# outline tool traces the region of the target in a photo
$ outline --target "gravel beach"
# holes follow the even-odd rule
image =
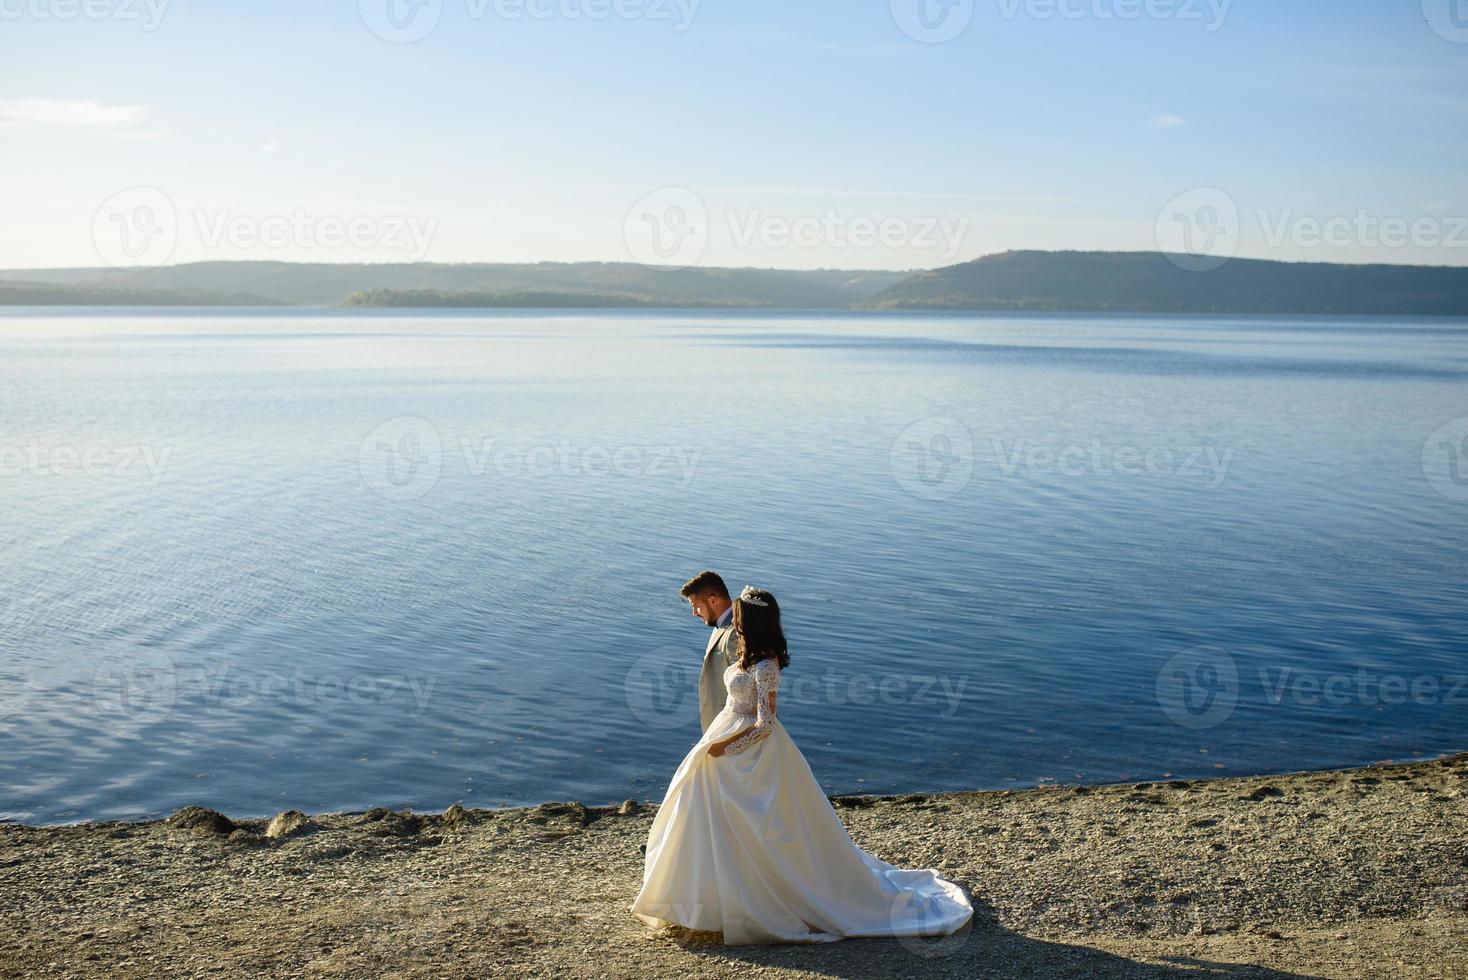
[[[1467,753],[1440,760],[1348,770],[1244,778],[891,797],[837,797],[833,801],[857,844],[903,867],[935,867],[968,889],[977,912],[970,928],[937,940],[857,939],[815,946],[723,946],[717,934],[649,931],[627,909],[640,884],[652,803],[593,809],[571,802],[507,810],[282,814],[271,820],[238,820],[193,806],[160,821],[95,823],[43,828],[0,823],[0,977],[750,977],[1013,977],[1468,977],[1468,757]]]

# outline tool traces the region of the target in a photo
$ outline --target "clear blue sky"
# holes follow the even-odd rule
[[[102,264],[99,209],[130,188],[154,188],[174,211],[176,242],[152,261],[257,258],[314,261],[508,261],[636,258],[637,203],[661,187],[685,188],[706,212],[707,244],[688,262],[785,267],[908,268],[940,266],[1011,248],[1156,249],[1170,201],[1196,187],[1237,207],[1238,254],[1299,260],[1468,264],[1468,95],[1468,1],[1427,0],[1203,0],[1126,0],[1055,0],[1069,17],[1040,0],[977,0],[967,27],[942,44],[911,38],[888,0],[701,0],[625,0],[621,17],[611,0],[441,0],[441,10],[399,5],[400,23],[434,28],[415,42],[386,41],[370,29],[390,0],[171,0],[89,0],[99,13],[60,19],[74,0],[0,0],[0,268]],[[302,222],[366,220],[363,242],[345,247],[299,230],[265,243],[250,235],[293,214]],[[1405,243],[1382,241],[1374,223],[1390,219],[1417,226]],[[852,227],[887,222],[887,241],[865,242]],[[1337,240],[1314,243],[1310,223],[1334,221]],[[822,227],[797,243],[779,237],[802,221]],[[929,21],[945,31],[966,14],[962,6]],[[421,238],[392,230],[397,218],[416,223]],[[239,235],[211,236],[223,221],[238,225]],[[1462,6],[1463,29],[1446,12],[1449,1]],[[1116,17],[1130,2],[1143,16]]]

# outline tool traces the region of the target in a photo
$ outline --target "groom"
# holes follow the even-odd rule
[[[725,705],[727,693],[723,680],[724,669],[738,656],[737,635],[732,623],[733,607],[725,581],[714,571],[704,571],[689,580],[680,590],[680,595],[688,600],[693,614],[714,630],[706,647],[699,686],[700,721],[702,730],[706,731],[714,718]]]

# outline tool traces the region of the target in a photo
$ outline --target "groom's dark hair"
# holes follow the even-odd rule
[[[715,572],[711,570],[705,570],[692,578],[680,588],[680,596],[687,598],[707,592],[712,592],[727,601],[730,597],[727,587],[723,579]]]

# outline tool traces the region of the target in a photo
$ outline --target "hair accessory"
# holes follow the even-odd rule
[[[757,590],[752,586],[746,585],[738,597],[740,601],[745,602],[762,607],[768,607],[768,603],[762,599],[757,594]]]

